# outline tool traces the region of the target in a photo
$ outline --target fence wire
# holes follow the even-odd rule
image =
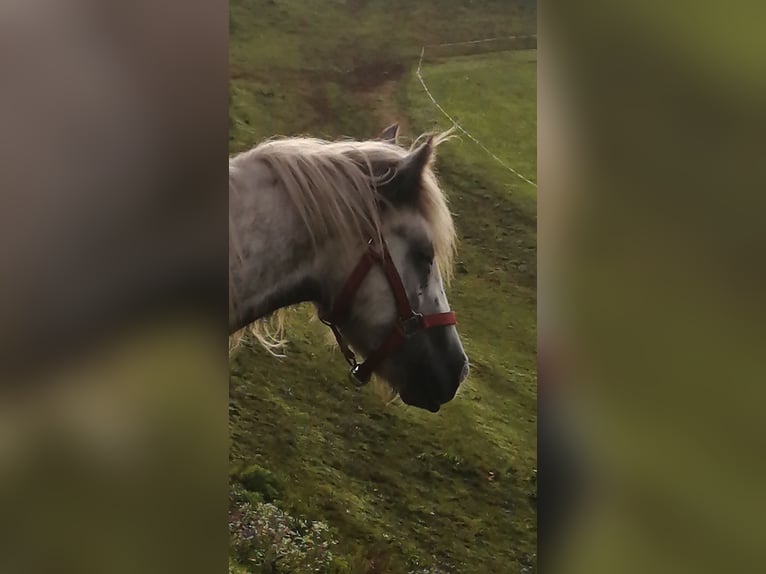
[[[432,94],[424,80],[421,71],[424,54],[426,46],[422,46],[421,52],[416,74],[425,92],[434,105],[454,126],[458,130],[466,136],[502,166],[517,177],[536,188],[537,184],[506,163],[451,117],[449,113],[442,107]],[[468,41],[439,44],[434,46],[450,46],[476,44],[505,39],[529,38],[534,36],[507,36],[503,37],[499,37]]]

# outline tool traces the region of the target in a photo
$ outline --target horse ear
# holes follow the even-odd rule
[[[399,123],[395,123],[382,130],[378,137],[379,140],[382,140],[388,143],[394,144],[398,144],[399,127]]]
[[[433,158],[433,137],[429,137],[426,142],[400,160],[396,167],[396,172],[392,178],[381,186],[380,193],[395,205],[413,204],[417,201],[421,188],[421,181],[423,172]]]

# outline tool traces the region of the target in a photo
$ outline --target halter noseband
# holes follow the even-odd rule
[[[324,324],[330,327],[346,360],[351,367],[350,376],[360,385],[366,384],[370,379],[373,372],[384,360],[401,346],[404,341],[419,331],[429,328],[457,324],[454,311],[425,315],[415,312],[411,306],[401,278],[393,262],[385,242],[382,243],[382,253],[375,249],[371,240],[356,266],[351,273],[340,293],[329,316],[320,319]],[[356,356],[347,344],[337,326],[348,314],[354,296],[370,270],[376,264],[381,266],[393,293],[397,308],[397,321],[391,332],[381,345],[371,352],[363,363],[357,362]]]

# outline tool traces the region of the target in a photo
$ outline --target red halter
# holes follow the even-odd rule
[[[392,260],[385,242],[382,243],[383,250],[382,254],[378,252],[370,241],[367,249],[350,275],[341,291],[329,316],[321,319],[323,323],[330,327],[346,360],[352,368],[350,374],[360,385],[368,382],[374,370],[408,338],[419,331],[433,327],[457,324],[454,312],[449,312],[425,315],[413,311],[400,276]],[[354,354],[346,343],[337,326],[347,315],[354,296],[370,270],[376,264],[380,265],[384,272],[393,293],[397,307],[397,322],[389,335],[378,348],[372,351],[363,363],[358,363]]]

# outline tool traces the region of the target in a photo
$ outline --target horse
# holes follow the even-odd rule
[[[444,193],[433,168],[436,147],[450,137],[450,131],[420,136],[408,149],[399,144],[399,127],[395,124],[382,131],[376,139],[327,141],[308,137],[274,137],[230,158],[229,167],[229,335],[251,325],[257,325],[277,311],[302,302],[313,302],[320,320],[331,329],[357,383],[362,385],[374,375],[389,384],[405,404],[433,412],[452,399],[469,372],[469,365],[444,288],[451,275],[456,248],[456,232]]]

